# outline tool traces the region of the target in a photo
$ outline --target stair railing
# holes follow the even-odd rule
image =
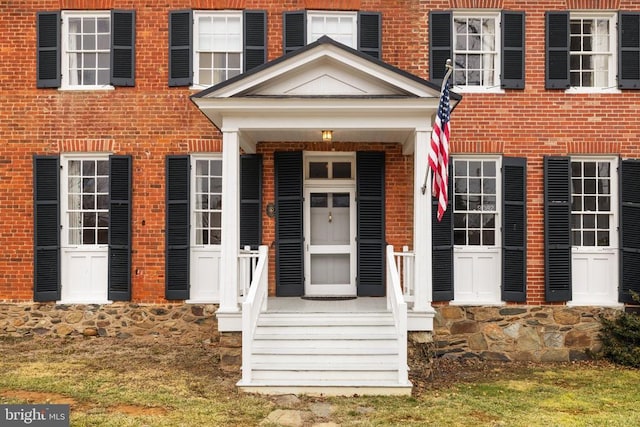
[[[404,384],[408,383],[407,346],[407,304],[404,299],[403,292],[401,286],[400,277],[396,263],[395,258],[394,250],[392,245],[387,245],[386,249],[387,279],[386,289],[387,301],[387,309],[392,312],[398,335],[398,379],[400,384]]]
[[[258,248],[258,259],[251,282],[249,289],[242,304],[242,381],[246,384],[251,383],[251,370],[252,364],[251,358],[253,341],[260,313],[266,311],[267,307],[268,285],[268,247],[263,245]]]

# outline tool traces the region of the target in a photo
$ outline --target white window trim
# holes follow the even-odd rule
[[[496,185],[495,236],[495,245],[454,245],[454,252],[476,252],[483,251],[492,252],[495,250],[501,250],[502,246],[502,206],[503,202],[502,197],[502,160],[503,156],[497,155],[456,155],[451,157],[452,160],[473,161],[496,161]],[[452,202],[452,214],[455,214],[455,208]],[[455,180],[455,170],[451,178]],[[455,186],[452,196],[455,197]]]
[[[108,244],[81,245],[69,243],[69,231],[68,198],[68,161],[73,160],[86,160],[90,161],[101,160],[109,160],[110,153],[70,153],[68,154],[61,154],[60,159],[61,170],[60,173],[60,212],[61,230],[60,239],[61,247],[79,247],[83,246],[99,248],[108,246]]]
[[[108,90],[115,90],[114,86],[109,84],[105,85],[69,85],[69,69],[67,57],[67,53],[69,49],[68,36],[68,20],[72,17],[110,17],[110,11],[103,11],[95,10],[93,11],[61,11],[61,17],[62,21],[61,28],[61,85],[59,90],[64,91],[85,91]]]
[[[211,87],[211,85],[206,85],[200,84],[198,80],[199,60],[199,17],[217,16],[232,17],[240,17],[241,30],[240,33],[240,42],[241,46],[244,46],[244,24],[242,11],[232,10],[219,10],[211,11],[203,10],[195,11],[194,9],[193,14],[192,30],[193,38],[193,55],[192,59],[193,63],[192,73],[193,83],[190,89],[193,90],[199,90]],[[244,49],[241,47],[241,68],[240,73],[244,73]]]
[[[307,35],[307,43],[311,43],[316,40],[312,40],[312,25],[311,25],[313,17],[337,17],[342,18],[347,17],[351,18],[352,22],[352,48],[357,50],[358,30],[357,26],[358,22],[358,16],[357,12],[339,11],[327,11],[313,10],[307,12]]]
[[[618,48],[617,13],[612,11],[570,11],[569,16],[569,20],[574,19],[609,19],[610,23],[610,44],[612,53],[609,60],[609,86],[605,87],[571,87],[565,90],[566,94],[611,94],[622,93],[618,86]]]
[[[304,179],[305,185],[335,186],[339,187],[341,183],[348,186],[356,180],[356,152],[305,152],[303,153],[304,175]],[[350,161],[351,165],[352,179],[308,179],[310,162],[318,162],[320,161],[326,161],[331,163],[337,161]]]
[[[482,18],[491,17],[495,19],[496,25],[496,44],[495,48],[496,52],[496,65],[494,71],[494,80],[496,84],[492,86],[481,86],[459,85],[454,85],[453,88],[456,92],[463,93],[485,93],[502,94],[506,92],[501,86],[502,45],[502,33],[501,10],[474,9],[453,11],[452,22],[452,32],[453,36],[452,43],[452,50],[455,54],[455,23],[454,21],[456,17],[471,18]]]

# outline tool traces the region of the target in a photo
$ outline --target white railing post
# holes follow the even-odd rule
[[[251,358],[253,341],[259,318],[261,312],[267,310],[268,282],[268,246],[259,246],[257,262],[253,271],[252,280],[242,306],[242,382],[245,384],[250,384],[252,376],[251,374],[252,364]]]
[[[400,283],[400,278],[395,260],[395,256],[393,246],[389,245],[386,247],[387,281],[387,307],[392,312],[398,335],[398,379],[400,384],[404,384],[408,383],[407,346],[407,305],[404,299]]]

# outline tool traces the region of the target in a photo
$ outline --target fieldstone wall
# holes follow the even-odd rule
[[[438,356],[450,358],[477,358],[489,360],[519,361],[560,362],[589,359],[591,352],[598,352],[602,346],[598,337],[601,326],[599,316],[613,316],[618,310],[609,308],[589,307],[541,306],[474,307],[466,306],[442,306],[435,308],[437,312],[434,323],[434,331],[435,351]]]

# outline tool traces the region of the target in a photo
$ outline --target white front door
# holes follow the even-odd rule
[[[61,240],[61,303],[108,303],[108,235],[109,213],[109,156],[68,155],[61,158],[61,207],[62,217]]]
[[[193,155],[192,159],[191,172],[191,234],[190,257],[190,289],[188,303],[210,303],[219,302],[220,265],[221,253],[221,238],[222,230],[221,226],[222,204],[222,161],[220,157],[203,156]]]
[[[355,273],[356,269],[355,220],[355,190],[352,186],[339,188],[333,187],[313,187],[305,189],[305,202],[304,206],[305,216],[305,296],[356,296]]]

